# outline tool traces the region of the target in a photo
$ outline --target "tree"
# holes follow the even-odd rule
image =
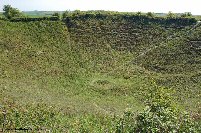
[[[72,14],[73,17],[81,15],[83,13],[79,10],[74,10],[74,12]]]
[[[142,14],[139,10],[136,14],[137,16],[141,16]]]
[[[63,20],[64,19],[69,15],[69,11],[65,11],[62,15]]]
[[[191,12],[186,12],[182,14],[181,13],[181,17],[192,17],[192,16]]]
[[[149,11],[146,15],[149,17],[153,18],[155,15],[154,13],[150,12]]]
[[[167,15],[167,18],[175,18],[177,16],[175,14],[170,11],[169,11]]]
[[[52,16],[60,18],[60,14],[57,12],[56,12],[52,14]]]
[[[4,11],[3,15],[7,18],[10,19],[14,17],[18,17],[22,15],[22,13],[16,8],[11,7],[11,5],[4,5],[3,11]]]

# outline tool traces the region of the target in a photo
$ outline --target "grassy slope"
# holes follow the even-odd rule
[[[112,77],[99,74],[100,71],[111,70],[113,66],[123,63],[126,60],[130,59],[132,56],[128,54],[127,57],[121,56],[125,53],[117,52],[111,49],[109,53],[102,50],[97,50],[95,54],[92,54],[86,50],[79,47],[79,45],[73,43],[69,43],[68,34],[66,27],[62,22],[46,22],[14,23],[1,21],[2,30],[0,31],[1,37],[1,80],[1,89],[5,95],[20,104],[24,104],[36,102],[43,102],[51,105],[52,104],[58,106],[71,113],[81,112],[94,113],[105,113],[112,112],[119,113],[123,112],[126,107],[132,107],[136,110],[142,107],[140,104],[132,94],[138,87],[138,82],[145,82],[143,78],[134,78],[134,82],[132,82],[120,77],[115,79]],[[103,62],[106,57],[109,62]],[[104,54],[104,56],[98,56]],[[137,86],[134,89],[133,86]]]
[[[155,80],[158,84],[174,88],[176,91],[176,97],[180,102],[180,103],[190,107],[196,109],[199,103],[200,99],[200,67],[200,50],[194,48],[189,45],[191,44],[190,40],[199,40],[199,33],[200,31],[199,26],[196,30],[188,31],[194,26],[190,25],[184,26],[180,25],[180,27],[169,24],[170,25],[163,25],[156,23],[147,23],[143,20],[139,22],[138,20],[127,19],[123,19],[119,20],[106,18],[107,19],[100,19],[98,20],[94,18],[86,19],[75,17],[73,17],[68,20],[68,25],[71,39],[78,43],[82,46],[91,48],[96,49],[103,47],[108,48],[112,48],[119,51],[128,51],[134,56],[130,58],[130,61],[125,61],[124,64],[126,65],[118,65],[117,69],[114,65],[112,72],[108,74],[118,77],[130,78],[131,83],[133,77],[136,77],[136,73],[142,72],[137,77],[147,77]],[[155,46],[160,46],[156,48]]]
[[[143,109],[144,96],[148,91],[151,79],[156,79],[158,83],[178,89],[176,96],[183,103],[185,99],[185,105],[190,106],[191,109],[195,109],[199,100],[200,92],[200,78],[197,72],[199,65],[195,68],[192,68],[194,72],[189,71],[186,73],[178,74],[161,71],[156,71],[146,66],[152,58],[137,65],[130,63],[139,53],[153,46],[155,42],[153,38],[143,39],[143,37],[138,39],[138,47],[132,51],[128,52],[127,49],[120,50],[119,46],[111,44],[117,44],[118,37],[114,36],[112,40],[108,36],[113,35],[108,29],[106,37],[104,34],[105,29],[98,29],[102,34],[94,34],[90,28],[87,30],[82,23],[79,26],[82,31],[78,32],[73,27],[69,27],[69,32],[64,23],[60,22],[29,22],[25,23],[19,22],[15,23],[3,21],[0,21],[1,28],[0,33],[0,77],[1,101],[8,99],[12,99],[20,105],[39,103],[45,103],[49,106],[54,105],[68,114],[86,114],[90,113],[95,114],[111,114],[115,113],[120,114],[128,107],[135,111]],[[174,29],[166,30],[162,27],[155,28],[151,26],[151,30],[146,31],[148,36],[154,29],[158,34],[158,41],[160,41],[160,37],[166,38],[172,31],[179,31]],[[121,35],[127,37],[119,37],[121,41],[126,38],[129,40],[129,36],[134,31],[130,31],[127,35],[128,30],[123,30]],[[164,54],[166,50],[161,53],[157,51],[153,57],[158,57],[157,53]],[[164,61],[160,58],[154,58],[157,62]],[[118,28],[114,26],[115,32],[119,33]],[[172,49],[175,49],[175,55],[177,52],[177,47],[173,46]],[[90,24],[93,28],[95,22],[91,21]],[[134,40],[132,40],[128,42],[129,47]],[[135,27],[139,32],[143,32],[139,28]],[[146,41],[150,42],[148,46],[146,45]],[[76,37],[76,32],[81,33]],[[174,67],[180,66],[175,63]],[[104,28],[110,27],[110,24]],[[192,77],[187,73],[191,73]],[[185,61],[185,56],[182,60]],[[87,21],[85,24],[89,24]],[[85,40],[89,37],[89,40]],[[139,33],[143,35],[144,33]],[[77,121],[73,119],[72,121]]]
[[[201,65],[200,58],[201,60],[200,42],[195,43],[194,41],[199,41],[200,39],[200,27],[197,27],[196,29],[190,32],[189,31],[181,32],[177,37],[173,37],[173,38],[167,41],[167,45],[160,47],[157,48],[149,52],[140,58],[139,57],[138,64],[139,64],[146,69],[147,69],[154,72],[154,76],[158,82],[159,83],[165,86],[174,87],[177,92],[183,104],[187,104],[189,106],[192,104],[197,106],[193,106],[196,108],[200,101],[201,95],[200,83],[201,79],[201,74],[200,76],[201,70]]]

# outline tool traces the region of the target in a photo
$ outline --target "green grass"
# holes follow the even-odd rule
[[[182,23],[180,26],[180,28],[172,23],[164,25],[164,24],[151,22],[149,23],[142,19],[140,22],[137,18],[133,19],[113,18],[102,18],[104,19],[89,18],[73,17],[68,19],[68,26],[71,37],[71,39],[85,47],[96,49],[101,48],[112,48],[118,51],[123,51],[125,52],[124,56],[130,57],[126,59],[122,59],[122,63],[113,67],[114,70],[107,72],[106,71],[107,75],[111,75],[120,78],[118,77],[128,78],[132,82],[133,77],[141,78],[146,76],[146,79],[152,79],[156,81],[161,85],[170,87],[175,89],[176,93],[176,98],[178,98],[181,103],[187,106],[191,106],[190,109],[195,109],[200,100],[200,74],[199,70],[201,69],[200,58],[200,50],[194,47],[190,47],[195,45],[190,40],[199,40],[200,36],[200,26],[190,32],[189,31],[194,25],[186,25]],[[137,56],[143,54],[142,56]]]
[[[4,106],[9,109],[9,105],[16,110],[24,112],[20,110],[28,110],[29,114],[27,118],[32,119],[33,117],[31,112],[40,112],[45,115],[47,121],[50,121],[49,125],[42,122],[45,126],[52,128],[51,124],[58,126],[71,132],[77,132],[85,127],[88,128],[89,132],[100,131],[104,132],[107,128],[110,132],[114,131],[118,119],[114,118],[122,115],[126,108],[130,108],[136,113],[140,111],[144,108],[145,98],[150,89],[151,83],[154,79],[157,84],[173,88],[176,92],[174,96],[176,100],[183,109],[187,107],[191,111],[198,111],[200,99],[200,71],[199,73],[200,64],[188,64],[177,72],[172,72],[152,69],[156,62],[165,67],[178,70],[187,60],[193,58],[195,54],[188,53],[183,56],[179,56],[169,64],[165,64],[169,58],[173,58],[184,45],[175,45],[154,50],[140,58],[139,62],[135,63],[133,61],[141,52],[155,45],[153,38],[149,38],[154,31],[158,34],[157,38],[161,43],[172,32],[178,33],[180,29],[166,29],[157,25],[148,25],[148,31],[140,30],[143,25],[135,29],[142,35],[138,39],[139,43],[136,49],[128,50],[133,41],[126,33],[131,32],[127,28],[123,30],[121,34],[117,27],[122,23],[110,27],[111,23],[88,21],[83,22],[76,19],[75,23],[80,23],[77,28],[66,26],[66,23],[60,21],[14,22],[0,21],[1,28],[0,33],[0,86],[1,96],[0,105]],[[116,46],[118,37],[112,35],[109,28],[116,30],[123,36],[120,40],[123,46],[123,37],[128,39],[129,47],[123,50],[118,49],[122,46]],[[106,37],[103,29],[96,27],[101,34],[94,34],[92,28],[100,23],[108,29]],[[55,119],[51,119],[47,110],[50,106],[54,107],[51,113],[55,113]],[[166,57],[168,48],[171,48],[170,52],[174,53],[171,57]],[[195,60],[199,61],[201,55],[197,54]],[[40,122],[37,117],[35,123],[39,126]],[[199,36],[199,30],[192,37]],[[137,25],[129,23],[132,28]],[[19,118],[24,118],[23,112]],[[150,41],[150,46],[145,43]],[[177,40],[170,42],[174,44]],[[86,29],[87,25],[92,25]],[[82,29],[79,33],[79,29]]]
[[[72,108],[72,112],[104,112],[102,113],[109,111],[119,113],[123,112],[126,107],[134,106],[133,103],[140,105],[136,98],[132,97],[127,98],[126,93],[132,94],[129,88],[132,88],[133,83],[122,78],[113,79],[113,77],[106,76],[98,73],[103,70],[103,58],[107,57],[100,57],[100,60],[94,66],[95,55],[91,55],[82,49],[79,49],[79,46],[72,44],[71,46],[70,44],[65,26],[60,22],[48,22],[14,23],[6,22],[2,21],[4,29],[1,33],[4,32],[4,37],[2,37],[1,48],[1,73],[1,88],[5,88],[3,92],[20,104],[25,104],[35,102],[42,102],[55,105],[59,105],[65,108]],[[111,55],[105,55],[112,60],[116,58],[117,60],[122,58],[120,55],[116,56],[119,52],[115,52]],[[100,80],[106,80],[110,83],[106,86],[95,83]],[[120,62],[115,61],[110,63],[113,65],[120,63]],[[43,30],[43,25],[46,25],[47,29]],[[136,82],[144,82],[136,78]],[[12,39],[9,38],[10,34],[13,34]]]

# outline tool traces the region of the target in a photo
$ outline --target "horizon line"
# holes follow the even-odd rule
[[[19,10],[22,12],[35,12],[33,11],[38,12],[36,11],[41,12],[59,12],[72,11],[72,12],[77,10],[85,12],[84,11],[88,12],[86,11],[99,11],[112,12],[127,13],[135,13],[139,12],[143,13],[147,13],[149,12],[137,11],[123,11],[109,10],[82,10],[78,9],[72,10],[68,9],[66,10],[22,10],[24,11]],[[187,12],[192,13],[188,11],[184,12],[176,12],[168,11],[170,12],[176,14],[189,13]],[[159,14],[168,14],[168,12],[167,13],[165,12],[153,12],[149,11],[152,13]],[[194,16],[201,16],[201,14],[191,14]],[[2,10],[0,10],[0,12],[5,12]]]

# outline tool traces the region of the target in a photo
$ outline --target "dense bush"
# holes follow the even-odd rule
[[[4,5],[3,11],[4,11],[3,15],[8,19],[10,19],[14,17],[18,17],[22,16],[22,13],[16,8],[11,7],[11,5]]]
[[[123,13],[115,12],[97,11],[91,11],[83,12],[79,11],[75,11],[73,12],[67,12],[69,13],[65,15],[67,20],[67,22],[72,19],[82,20],[91,19],[97,19],[97,21],[102,19],[107,20],[115,20],[113,19],[120,21],[128,20],[133,21],[140,21],[143,23],[147,24],[147,22],[156,23],[168,26],[173,25],[180,27],[185,26],[191,25],[196,23],[196,19],[192,17],[178,17],[176,16],[172,17],[173,13],[167,15],[170,16],[171,14],[171,17],[159,17],[154,15],[154,13],[149,12],[146,14],[138,13],[140,12],[134,13]]]
[[[155,84],[151,90],[150,96],[149,94],[147,100],[147,105],[144,110],[144,111],[138,114],[136,118],[134,115],[131,111],[126,111],[122,119],[120,119],[119,123],[117,126],[117,132],[121,133],[125,132],[129,132],[150,133],[158,133],[165,132],[163,133],[172,132],[181,133],[186,132],[197,133],[201,130],[200,129],[199,123],[193,120],[190,115],[186,112],[181,111],[175,104],[173,101],[171,90],[163,87],[160,87],[156,85]]]
[[[53,17],[57,17],[59,20],[61,16],[60,15],[58,12],[56,12],[52,14]]]
[[[54,109],[53,107],[45,105],[46,104],[38,104],[26,106],[23,107],[16,104],[15,102],[11,101],[8,101],[4,102],[0,109],[1,112],[0,117],[0,125],[1,125],[0,129],[7,132],[8,131],[17,132],[21,130],[22,131],[55,131],[59,126],[60,121],[58,118],[61,114]]]
[[[4,17],[0,17],[0,20],[8,20]]]

